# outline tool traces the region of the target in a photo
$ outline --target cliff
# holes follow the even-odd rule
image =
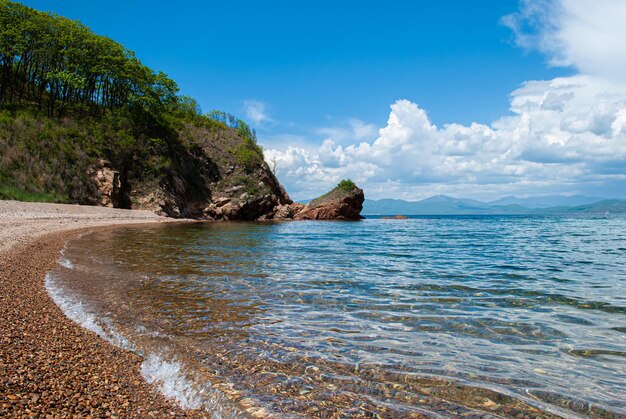
[[[133,52],[113,40],[96,34],[79,22],[36,10],[15,2],[0,1],[0,199],[9,199],[99,205],[120,208],[144,208],[167,216],[214,219],[255,219],[291,201],[265,163],[254,132],[246,123],[229,114],[215,111],[203,115],[195,99],[179,95],[177,84],[164,73],[145,67]]]
[[[146,138],[142,132],[130,136],[127,130],[110,122],[111,118],[85,119],[66,117],[60,120],[23,110],[19,113],[0,112],[0,199],[8,199],[85,204],[120,208],[147,209],[169,217],[224,220],[252,220],[272,212],[276,206],[292,204],[291,200],[263,159],[263,155],[250,130],[240,121],[233,119],[240,128],[234,128],[220,121],[199,115],[180,117],[169,125],[160,127],[152,133],[153,138]],[[124,124],[133,125],[132,121],[124,119]]]
[[[180,136],[186,138],[187,144],[175,154],[175,169],[159,182],[146,182],[131,189],[129,196],[133,208],[149,209],[167,216],[214,220],[255,220],[273,211],[276,206],[291,204],[291,200],[264,160],[261,149],[254,140],[243,137],[237,130],[232,128],[185,124],[180,130]]]
[[[193,114],[179,116],[168,124],[153,128],[153,138],[146,138],[144,134],[129,135],[124,126],[132,120],[121,119],[122,123],[111,117],[84,119],[68,117],[59,120],[23,110],[19,113],[0,111],[0,199],[8,199],[85,204],[121,208],[150,210],[169,217],[214,220],[353,220],[362,218],[363,192],[350,181],[343,181],[332,191],[304,205],[292,201],[264,160],[262,150],[256,143],[253,133],[243,122],[227,115],[228,124],[216,116]]]

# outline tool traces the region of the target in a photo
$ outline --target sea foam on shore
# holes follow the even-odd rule
[[[59,268],[47,273],[45,279],[45,287],[49,295],[67,317],[86,329],[95,333],[117,347],[136,353],[144,358],[141,367],[141,374],[148,383],[157,387],[163,395],[178,402],[183,409],[199,409],[210,412],[217,418],[228,417],[235,417],[240,412],[231,405],[222,392],[212,387],[207,383],[200,385],[194,384],[182,370],[182,364],[175,360],[167,360],[162,356],[153,352],[147,353],[116,330],[110,319],[105,316],[96,313],[75,294],[65,289],[60,285],[58,276],[62,274],[62,270],[75,270],[75,264],[65,256],[64,248],[58,261]]]

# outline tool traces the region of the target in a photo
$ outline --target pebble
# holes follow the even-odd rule
[[[43,285],[44,275],[56,265],[60,250],[66,240],[77,236],[81,231],[54,233],[35,242],[23,232],[50,224],[50,220],[38,224],[31,220],[27,229],[9,230],[15,222],[12,213],[2,212],[3,204],[0,200],[0,312],[2,316],[0,325],[0,417],[105,417],[116,418],[209,417],[206,412],[183,409],[144,381],[140,373],[141,357],[115,347],[69,320],[49,298]],[[406,397],[403,403],[437,415],[475,417],[530,417],[528,407],[517,401],[504,401],[500,399],[467,398],[466,390],[472,395],[473,390],[459,389],[453,385],[438,386],[431,379],[421,383],[404,376],[402,385],[395,384],[392,389],[364,388],[359,381],[366,378],[367,370],[358,366],[352,371],[359,379],[353,384],[354,393],[340,392],[313,362],[300,365],[303,380],[310,382],[329,381],[328,394],[320,394],[321,386],[312,385],[310,391],[294,385],[287,409],[305,417],[424,417],[420,414],[400,414],[390,411],[385,404]],[[251,398],[239,396],[238,389],[223,386],[224,394],[250,409],[250,415],[257,417],[278,417]],[[15,238],[7,240],[3,229],[20,232],[18,246]],[[390,399],[381,404],[375,400],[382,395]],[[61,222],[55,228],[67,228],[67,222]],[[531,416],[551,417],[543,412]],[[347,390],[349,385],[336,386]],[[457,400],[468,406],[457,405]],[[10,223],[3,222],[8,216]]]
[[[66,318],[49,297],[43,285],[45,274],[55,267],[60,251],[65,241],[80,234],[80,229],[70,233],[54,233],[38,241],[28,240],[6,249],[0,228],[0,310],[2,317],[0,327],[0,417],[118,417],[130,418],[171,416],[178,417],[206,417],[206,412],[184,410],[174,401],[168,399],[143,380],[140,373],[141,357],[117,348]],[[115,383],[112,388],[106,383]],[[2,298],[8,294],[12,298]]]

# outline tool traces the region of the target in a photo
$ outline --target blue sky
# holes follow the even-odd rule
[[[559,0],[408,1],[392,3],[376,1],[309,2],[277,1],[170,2],[160,1],[108,1],[105,7],[94,2],[29,0],[23,3],[40,10],[48,10],[83,22],[99,34],[106,35],[132,49],[147,66],[166,72],[178,82],[182,93],[195,97],[205,111],[218,108],[241,116],[255,126],[269,159],[277,163],[278,176],[295,198],[304,198],[318,194],[344,176],[353,178],[375,197],[396,197],[415,199],[437,193],[486,198],[509,194],[574,193],[619,194],[624,182],[619,176],[621,159],[601,159],[583,162],[568,149],[556,150],[553,143],[538,145],[525,137],[526,148],[518,151],[517,160],[491,165],[470,156],[473,151],[485,161],[487,143],[500,141],[469,129],[478,122],[504,138],[514,135],[498,127],[506,117],[518,117],[526,111],[513,105],[516,97],[521,101],[531,92],[517,90],[527,82],[586,76],[599,77],[583,65],[587,57],[560,57],[562,45],[548,45],[567,12]],[[582,93],[565,92],[559,84],[536,86],[544,97]],[[403,114],[396,126],[411,132],[397,137],[390,119]],[[554,169],[555,152],[571,162]],[[617,166],[617,176],[602,181],[602,173]],[[613,103],[611,124],[617,119],[622,103]],[[612,0],[601,0],[596,8],[605,7],[609,16]],[[445,129],[449,125],[467,127],[470,131]],[[450,165],[450,177],[441,171],[445,164]],[[578,88],[586,89],[591,82],[581,81]],[[428,123],[417,118],[425,111]],[[400,163],[406,168],[400,172],[393,167]],[[437,141],[437,151],[427,145]],[[619,72],[621,63],[610,63]],[[579,3],[583,0],[563,0],[567,3]],[[516,149],[517,144],[510,144],[509,151]]]
[[[134,51],[146,65],[167,73],[177,81],[183,93],[196,97],[204,110],[220,109],[244,116],[244,100],[264,101],[278,120],[291,123],[301,131],[327,124],[329,120],[356,118],[380,124],[386,122],[388,105],[399,98],[409,99],[428,109],[434,123],[477,121],[489,123],[508,109],[508,94],[527,79],[548,78],[565,73],[563,69],[547,68],[544,56],[514,47],[512,32],[498,22],[501,17],[518,10],[517,0],[447,1],[406,1],[391,7],[379,1],[317,1],[308,3],[288,1],[225,1],[221,2],[189,1],[174,7],[171,1],[107,1],[106,7],[82,0],[30,0],[23,3],[40,10],[48,10],[81,21],[97,33],[111,37]]]

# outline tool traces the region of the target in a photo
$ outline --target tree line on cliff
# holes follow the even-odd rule
[[[106,109],[111,110],[124,107],[153,113],[164,110],[177,101],[177,84],[161,72],[155,72],[141,63],[133,53],[120,44],[106,37],[95,34],[82,24],[60,16],[44,13],[14,2],[0,0],[0,103],[34,102],[40,110],[45,110],[49,116],[61,116],[71,111],[84,115],[100,114]]]
[[[203,114],[194,98],[179,95],[178,85],[164,73],[154,71],[141,63],[134,53],[111,39],[95,34],[84,24],[53,14],[41,12],[12,1],[0,0],[0,198],[26,198],[64,202],[93,203],[94,186],[89,174],[91,166],[104,159],[119,172],[127,185],[139,185],[148,182],[172,185],[184,181],[194,192],[208,194],[206,184],[215,174],[204,153],[208,142],[235,136],[238,142],[224,151],[233,154],[240,165],[249,172],[263,161],[262,149],[257,145],[255,132],[243,121],[230,114],[218,111]]]

